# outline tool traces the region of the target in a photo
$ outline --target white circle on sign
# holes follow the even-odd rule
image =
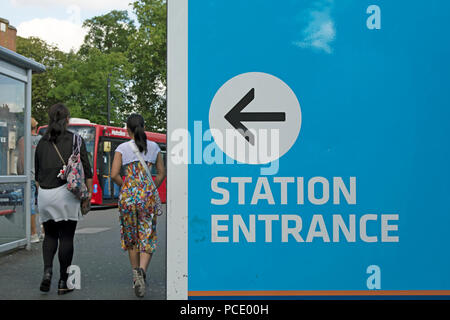
[[[217,146],[229,157],[241,163],[254,164],[265,164],[276,160],[285,154],[294,144],[299,134],[301,125],[301,111],[299,102],[295,94],[288,85],[278,78],[270,74],[259,72],[249,72],[234,77],[221,86],[212,100],[209,113],[209,121],[211,133]]]

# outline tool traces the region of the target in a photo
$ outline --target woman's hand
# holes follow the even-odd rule
[[[82,208],[85,209],[89,208],[92,196],[91,192],[90,194],[89,192],[89,197],[83,200],[81,204]]]
[[[82,201],[82,206],[83,208],[87,208],[90,205],[92,197],[92,193],[90,190],[88,193],[88,197]]]

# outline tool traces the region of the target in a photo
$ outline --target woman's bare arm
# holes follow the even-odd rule
[[[156,174],[155,183],[156,187],[159,188],[159,187],[164,180],[166,176],[166,172],[164,163],[163,158],[161,152],[159,152],[157,157],[156,164],[157,176]]]
[[[122,178],[120,175],[120,171],[122,164],[122,154],[119,152],[115,152],[111,170],[111,179],[119,186],[121,186],[123,182]]]

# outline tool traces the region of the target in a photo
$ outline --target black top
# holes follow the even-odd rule
[[[43,189],[55,188],[63,185],[67,182],[57,177],[57,176],[62,168],[63,164],[56,150],[51,142],[47,140],[47,136],[44,136],[39,142],[36,148],[35,161],[35,179]],[[66,131],[57,138],[56,145],[67,166],[68,160],[72,153],[73,136],[73,132]],[[82,142],[80,156],[84,171],[86,180],[93,177],[84,140],[82,138]]]

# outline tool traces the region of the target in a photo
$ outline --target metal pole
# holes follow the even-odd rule
[[[108,74],[107,83],[107,124],[109,127],[110,123],[110,78],[111,74]]]
[[[30,201],[32,196],[31,193],[31,178],[30,174],[31,168],[31,109],[32,103],[32,70],[28,68],[27,73],[26,94],[25,105],[24,138],[24,157],[25,162],[24,167],[24,173],[26,176],[26,180],[24,196],[24,203],[26,235],[27,242],[26,249],[31,250],[31,208]]]

